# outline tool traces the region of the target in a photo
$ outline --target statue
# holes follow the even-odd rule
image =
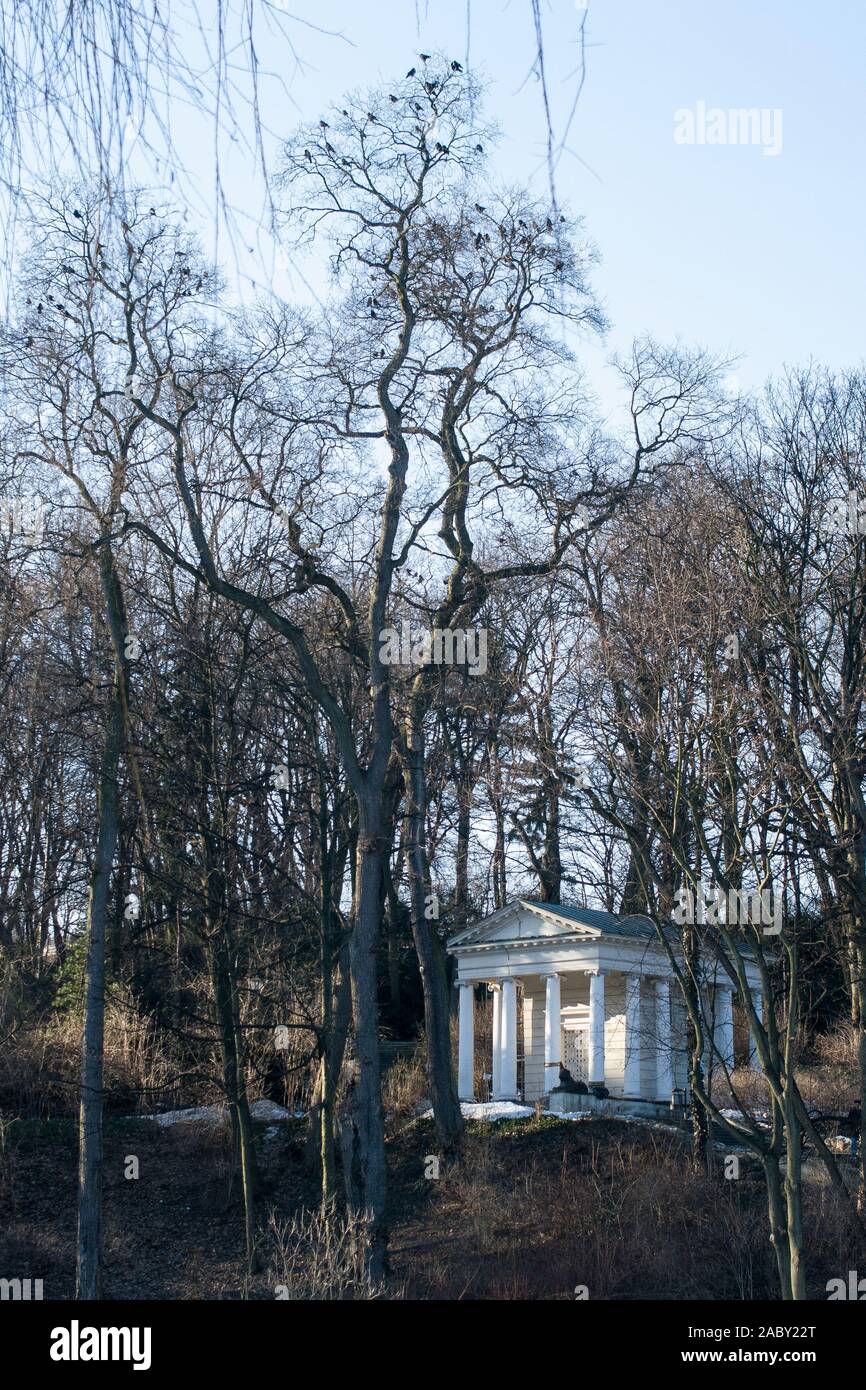
[[[584,1095],[588,1094],[588,1089],[586,1085],[583,1081],[574,1079],[569,1070],[560,1063],[559,1070],[559,1085],[553,1088],[553,1093],[560,1093]]]

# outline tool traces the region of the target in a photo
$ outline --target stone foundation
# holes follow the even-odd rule
[[[627,1100],[612,1098],[601,1099],[593,1095],[584,1095],[554,1091],[546,1098],[549,1111],[560,1114],[589,1113],[594,1115],[627,1116],[673,1121],[678,1120],[684,1113],[681,1107],[672,1111],[669,1103],[644,1100]]]

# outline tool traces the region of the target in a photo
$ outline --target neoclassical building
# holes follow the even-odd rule
[[[672,1090],[687,1085],[686,1009],[665,950],[649,918],[516,899],[449,940],[447,949],[456,957],[459,994],[459,1044],[458,1087],[461,1100],[474,1099],[474,994],[482,982],[493,992],[492,1098],[535,1100],[557,1086],[560,1063],[578,1080],[604,1084],[614,1098],[670,1101]],[[704,1011],[714,1040],[713,1056],[731,1066],[734,1059],[733,999],[730,977],[709,959],[702,963]],[[756,967],[746,967],[752,998],[759,998],[760,978]],[[522,1050],[518,1052],[518,985],[522,986]]]

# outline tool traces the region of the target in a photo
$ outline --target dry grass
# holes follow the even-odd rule
[[[398,1057],[383,1073],[382,1084],[383,1108],[390,1127],[400,1126],[418,1114],[428,1096],[424,1046],[423,1041],[411,1055]]]
[[[283,1300],[352,1301],[378,1299],[386,1296],[385,1286],[371,1279],[365,1268],[364,1255],[366,1236],[366,1223],[362,1218],[338,1211],[331,1206],[315,1209],[303,1209],[286,1222],[272,1214],[264,1236],[269,1258],[268,1278],[276,1298]]]
[[[450,1170],[434,1186],[421,1236],[426,1243],[399,1270],[409,1280],[410,1296],[426,1298],[571,1299],[584,1287],[590,1299],[745,1299],[778,1297],[775,1263],[768,1237],[764,1184],[746,1174],[737,1182],[694,1172],[680,1142],[641,1127],[594,1121],[572,1126],[546,1118],[469,1136],[463,1164]],[[810,1279],[816,1296],[822,1296],[827,1279],[852,1266],[856,1257],[850,1219],[826,1188],[818,1185],[806,1195]]]
[[[10,1032],[0,1050],[0,1105],[9,1112],[32,1119],[73,1115],[77,1111],[81,1057],[82,1020],[77,1014],[53,1014],[39,1024]],[[105,1024],[105,1089],[109,1108],[127,1113],[152,1108],[154,1095],[170,1105],[178,1091],[171,1084],[171,1066],[156,1030],[121,993],[106,1003]]]

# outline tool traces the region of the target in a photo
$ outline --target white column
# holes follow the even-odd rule
[[[500,1087],[500,1094],[498,1098],[512,1100],[517,1099],[517,1032],[516,983],[513,978],[502,980]]]
[[[600,972],[590,975],[589,999],[589,1084],[604,1084],[605,1072],[605,992],[604,975]]]
[[[458,1095],[460,1100],[474,1100],[474,983],[461,982],[459,986],[458,1076]]]
[[[673,1086],[672,1061],[672,1038],[669,981],[659,978],[654,981],[656,1067],[656,1099],[670,1102]]]
[[[625,1050],[624,1095],[635,1099],[641,1095],[641,1040],[640,1011],[640,976],[631,974],[626,976],[625,1031]]]
[[[559,975],[554,973],[544,976],[546,987],[544,1028],[545,1062],[545,1091],[549,1092],[558,1084],[561,1061],[561,992]]]
[[[501,1074],[501,1006],[502,998],[501,989],[498,984],[493,984],[492,1065],[492,1093],[495,1098],[500,1094],[501,1086],[500,1082]]]
[[[725,1065],[729,1068],[733,1068],[734,1058],[733,1019],[732,1006],[732,992],[730,987],[724,986],[717,986],[715,992],[716,1044],[719,1053]]]

